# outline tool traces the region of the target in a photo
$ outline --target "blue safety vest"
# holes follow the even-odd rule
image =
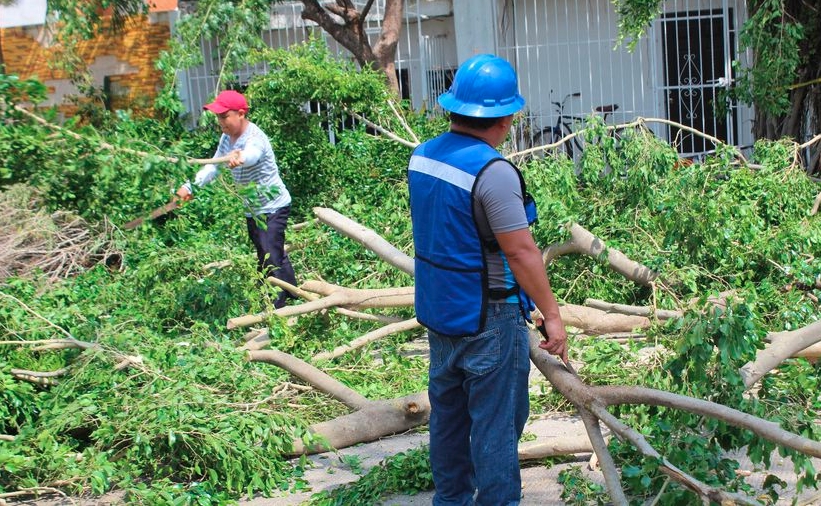
[[[497,243],[483,244],[473,214],[473,189],[478,175],[493,162],[504,159],[495,149],[485,142],[472,136],[448,132],[418,146],[411,157],[408,172],[409,191],[415,253],[415,308],[418,321],[431,330],[447,336],[460,337],[478,334],[484,329],[489,297],[488,276],[485,252],[499,249]],[[505,295],[517,295],[526,318],[533,308],[531,300],[517,287],[515,279]],[[535,222],[535,205],[527,194],[521,173],[516,169],[520,179],[529,223]]]

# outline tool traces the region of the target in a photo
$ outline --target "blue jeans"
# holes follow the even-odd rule
[[[490,304],[484,332],[474,336],[453,339],[428,331],[430,347],[429,396],[431,406],[430,427],[430,458],[436,490],[432,505],[480,505],[485,506],[518,505],[521,497],[521,479],[517,452],[518,442],[529,414],[528,379],[530,367],[527,328],[518,304]]]

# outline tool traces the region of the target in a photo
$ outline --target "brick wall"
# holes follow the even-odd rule
[[[110,96],[112,109],[130,109],[140,114],[149,112],[158,91],[162,85],[161,73],[154,67],[161,51],[167,48],[170,32],[168,22],[152,22],[155,17],[141,16],[128,21],[122,32],[114,34],[107,33],[94,39],[81,42],[78,48],[79,55],[92,70],[95,86],[102,88],[107,76],[113,92]],[[77,95],[77,90],[64,73],[49,66],[50,57],[60,48],[52,45],[42,25],[37,27],[0,29],[0,40],[7,73],[17,74],[22,78],[36,77],[47,85],[49,90],[49,101],[43,105],[57,104],[63,115],[70,116],[76,111],[76,106],[66,100],[66,95]]]

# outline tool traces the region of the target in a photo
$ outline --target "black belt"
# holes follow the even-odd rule
[[[514,285],[513,287],[507,288],[490,288],[488,292],[490,298],[498,300],[499,299],[505,299],[509,297],[514,295],[518,295],[519,291],[519,285]]]

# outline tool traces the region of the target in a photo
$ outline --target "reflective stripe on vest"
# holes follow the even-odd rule
[[[410,161],[408,175],[415,251],[415,306],[418,320],[428,328],[440,334],[458,337],[477,334],[483,330],[488,301],[487,270],[482,242],[474,220],[472,193],[477,174],[491,162],[502,158],[498,152],[486,143],[473,137],[449,132],[417,147]]]

